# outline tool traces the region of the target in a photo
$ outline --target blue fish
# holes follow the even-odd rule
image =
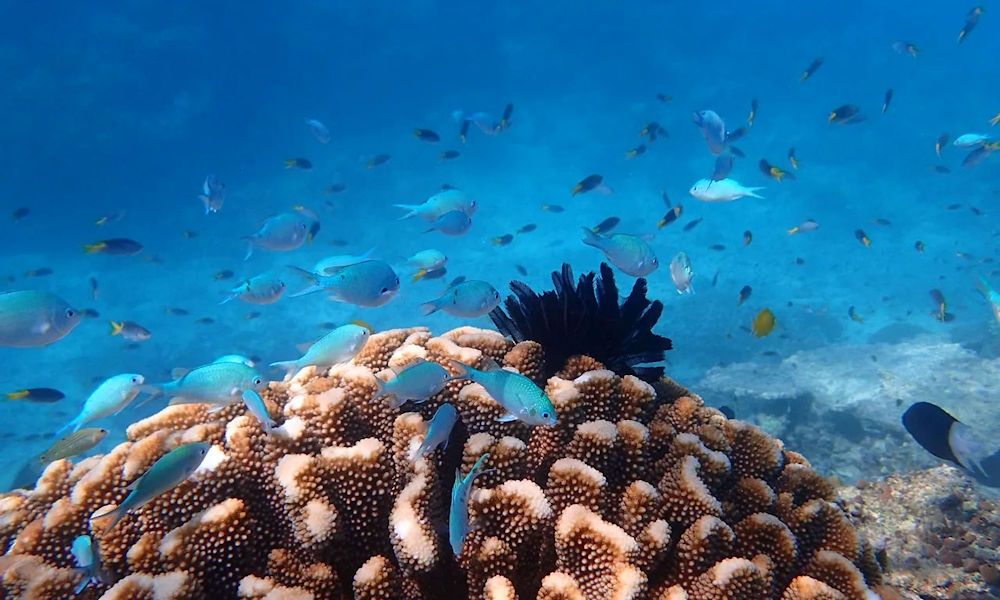
[[[113,376],[105,380],[90,394],[80,412],[74,419],[62,427],[57,433],[58,435],[71,428],[73,432],[78,431],[83,425],[117,413],[126,407],[135,399],[142,389],[145,381],[143,375],[126,373]]]
[[[492,363],[487,370],[478,370],[452,359],[450,363],[457,372],[453,379],[468,379],[483,386],[492,398],[503,406],[507,412],[496,420],[503,422],[519,420],[530,425],[555,425],[558,417],[553,404],[544,391],[528,378],[523,375],[499,368],[496,363]]]
[[[412,455],[411,460],[415,461],[421,458],[424,454],[437,448],[443,444],[446,449],[449,438],[454,425],[458,418],[457,410],[450,404],[445,403],[438,408],[431,420],[425,439]]]
[[[270,416],[266,406],[262,398],[256,390],[251,389],[243,390],[242,398],[247,409],[260,423],[264,432],[269,436],[276,424]]]
[[[258,246],[274,251],[288,251],[296,249],[302,246],[309,236],[311,228],[315,222],[313,216],[302,210],[296,210],[272,216],[267,219],[256,233],[243,238],[248,244],[245,260],[250,258],[254,250]]]
[[[468,503],[470,498],[472,485],[476,477],[482,474],[481,470],[485,460],[489,457],[489,453],[485,453],[476,462],[467,476],[463,479],[459,470],[457,468],[451,496],[451,504],[449,514],[449,539],[455,556],[460,556],[465,538],[468,532]]]
[[[389,264],[378,260],[368,260],[333,270],[333,274],[323,275],[295,267],[290,267],[313,284],[290,297],[296,297],[320,291],[329,292],[333,300],[365,307],[376,307],[384,305],[394,297],[399,288],[399,278]]]
[[[421,304],[420,308],[426,316],[439,310],[455,316],[470,318],[486,315],[494,309],[500,302],[500,293],[488,282],[477,280],[467,280],[448,290],[437,299]]]
[[[102,567],[100,557],[99,548],[89,535],[83,534],[74,539],[71,546],[71,552],[77,564],[77,571],[82,575],[82,579],[75,589],[75,593],[80,594],[94,579],[103,584],[109,580]]]
[[[432,396],[440,392],[451,378],[447,370],[436,362],[421,359],[397,373],[395,378],[387,382],[375,378],[377,389],[372,398],[372,402],[383,397],[389,397],[390,404],[394,409],[409,401],[420,403],[424,402]]]
[[[27,347],[45,346],[61,339],[73,330],[82,321],[82,313],[69,305],[66,301],[49,292],[34,290],[25,290],[0,293],[0,346]]]
[[[465,212],[458,210],[453,210],[443,214],[435,220],[425,232],[438,231],[446,235],[453,236],[459,236],[463,235],[468,231],[472,224],[471,218]]]

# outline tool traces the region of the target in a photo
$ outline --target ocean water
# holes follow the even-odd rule
[[[650,236],[662,266],[648,277],[650,294],[667,305],[656,331],[673,339],[667,374],[693,387],[713,366],[744,362],[774,363],[797,352],[928,335],[972,349],[986,360],[998,357],[997,325],[975,282],[981,275],[1000,285],[996,255],[1000,155],[970,169],[960,166],[966,151],[948,145],[939,159],[933,145],[941,132],[1000,134],[987,121],[1000,110],[994,66],[1000,43],[991,5],[964,44],[955,41],[970,6],[939,2],[743,3],[569,3],[472,5],[454,2],[362,3],[147,3],[8,7],[0,41],[4,86],[0,135],[3,139],[0,273],[4,290],[43,289],[100,313],[54,344],[39,348],[0,348],[0,391],[53,386],[68,396],[56,404],[0,403],[1,469],[9,476],[45,448],[100,380],[115,373],[142,373],[148,381],[168,381],[171,368],[200,365],[224,353],[243,353],[269,362],[297,357],[296,345],[319,338],[322,324],[362,319],[378,330],[424,324],[439,332],[462,324],[491,327],[489,319],[420,314],[419,304],[439,295],[452,278],[486,279],[503,292],[513,278],[547,290],[550,273],[566,261],[579,273],[598,269],[602,253],[581,243],[581,228],[617,215],[619,232]],[[326,255],[364,252],[374,247],[373,257],[392,263],[403,283],[395,299],[380,308],[361,308],[312,295],[261,306],[219,300],[240,280],[288,265],[308,267]],[[692,111],[712,109],[733,129],[745,124],[754,97],[760,108],[731,176],[765,196],[726,203],[700,203],[687,193],[693,182],[712,173],[714,158],[692,120]],[[420,203],[446,183],[463,189],[480,204],[471,229],[461,237],[443,237],[392,205]],[[257,251],[244,262],[245,242],[266,217],[301,205],[317,212],[323,227],[312,243],[290,252]],[[454,110],[500,112],[513,103],[511,127],[492,136],[472,127],[466,144],[459,141]],[[450,257],[446,278],[413,282],[402,257],[434,247]],[[81,245],[114,236],[136,239],[146,247],[137,257],[84,254]],[[666,265],[682,250],[693,262],[695,294],[677,294]],[[227,200],[219,213],[205,214],[197,196],[209,172],[227,184]],[[125,425],[160,408],[152,402],[99,422],[113,430],[98,451],[123,440]],[[785,168],[790,146],[801,162],[795,182],[769,180],[756,166],[761,157]],[[108,320],[138,321],[154,335],[135,347],[109,332]],[[843,104],[857,104],[868,120],[854,125],[829,125],[829,111]],[[625,158],[650,120],[668,130],[639,157]],[[779,326],[765,339],[749,335],[751,320],[765,306],[775,313]],[[570,194],[576,181],[599,172],[614,193]],[[941,289],[955,321],[937,322],[928,291]],[[660,190],[685,209],[679,222],[657,229],[666,208]],[[304,124],[309,117],[324,122],[333,139],[322,145]],[[538,228],[498,247],[492,240],[533,222]],[[790,236],[785,231],[810,217],[821,225],[816,232]],[[432,144],[414,138],[414,128],[434,129],[443,139]],[[284,169],[285,158],[308,157],[312,170]],[[917,57],[893,51],[897,40],[917,44]],[[799,76],[816,56],[825,61],[808,81]],[[94,221],[119,210],[124,218],[99,227]],[[751,284],[753,297],[738,307],[738,290]],[[392,156],[387,164],[365,168],[378,153]],[[438,154],[453,148],[462,156],[443,163]],[[886,114],[879,112],[888,88],[895,92]],[[859,227],[872,239],[868,248],[854,238]],[[236,278],[217,282],[212,275],[225,268]],[[53,274],[26,278],[26,271],[45,267]],[[324,187],[345,183],[341,194],[324,195]],[[31,211],[21,220],[6,217],[21,206]],[[543,212],[542,204],[561,204],[565,213]],[[91,297],[90,277],[99,283],[99,298]],[[743,230],[753,231],[753,244],[743,246]],[[167,307],[184,308],[187,316],[166,314]],[[616,270],[621,288],[634,279]]]

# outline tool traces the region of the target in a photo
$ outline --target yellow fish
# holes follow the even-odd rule
[[[758,338],[767,336],[772,332],[776,324],[776,320],[775,316],[769,308],[764,308],[757,314],[752,323],[752,334]]]

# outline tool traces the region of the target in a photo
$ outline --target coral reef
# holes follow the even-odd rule
[[[849,516],[866,538],[879,547],[879,558],[889,566],[885,579],[901,593],[900,597],[924,600],[1000,600],[1000,502],[986,496],[975,481],[958,469],[950,466],[941,466],[930,469],[892,476],[874,483],[864,482],[837,490],[840,502],[849,507]],[[882,594],[885,600],[893,596]]]
[[[570,358],[546,381],[539,366],[551,359],[536,342],[515,343],[494,332],[465,327],[434,337],[423,327],[377,333],[354,361],[320,374],[308,367],[285,382],[273,382],[263,397],[280,427],[269,437],[240,404],[209,414],[203,405],[175,405],[129,427],[127,440],[107,454],[74,464],[64,459],[50,464],[33,489],[0,496],[0,542],[12,549],[1,560],[3,588],[9,598],[69,598],[78,579],[69,549],[74,537],[90,532],[99,543],[109,581],[89,587],[80,597],[112,599],[286,598],[433,599],[476,598],[719,600],[865,600],[882,575],[869,546],[862,541],[834,499],[834,488],[800,456],[752,425],[727,418],[669,380],[652,387],[635,376],[616,374],[591,357]],[[488,357],[542,381],[559,415],[559,424],[549,427],[494,420],[503,409],[478,385],[455,380],[429,402],[400,410],[370,399],[376,382],[417,358],[482,366]],[[113,529],[88,517],[125,497],[127,483],[178,444],[202,440],[214,444],[200,469],[189,480],[127,516]],[[454,557],[446,536],[449,492],[456,470],[462,475],[486,452],[486,471],[476,480],[469,503],[470,529],[459,557]],[[444,401],[454,404],[466,428],[453,433],[450,446],[411,463],[408,453],[421,442],[431,415]]]
[[[663,366],[637,366],[644,363],[656,363],[664,360],[666,351],[673,347],[670,339],[653,333],[652,329],[662,314],[663,303],[646,299],[646,279],[638,278],[628,296],[619,306],[619,294],[611,267],[602,262],[598,279],[593,272],[582,275],[575,285],[571,265],[563,264],[561,271],[552,272],[554,290],[539,294],[522,282],[512,281],[510,286],[514,294],[505,300],[506,312],[498,306],[489,315],[500,332],[518,342],[530,340],[542,345],[546,352],[546,376],[554,374],[570,359],[577,355],[589,356],[620,375],[634,375],[652,384],[664,374]]]

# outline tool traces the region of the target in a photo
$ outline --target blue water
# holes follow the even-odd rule
[[[933,147],[938,134],[991,133],[988,119],[1000,110],[994,61],[1000,45],[993,8],[961,46],[954,42],[969,6],[935,2],[747,3],[550,3],[531,7],[444,2],[366,3],[128,3],[100,8],[72,2],[40,12],[28,4],[8,7],[0,27],[2,195],[5,214],[25,205],[32,212],[19,222],[0,218],[0,274],[13,276],[4,289],[51,289],[75,306],[101,312],[48,348],[0,348],[0,391],[56,386],[69,397],[57,405],[1,403],[2,434],[11,445],[0,466],[14,468],[52,443],[47,434],[72,417],[97,381],[114,373],[136,372],[161,382],[173,367],[197,365],[234,351],[271,361],[297,357],[296,345],[320,336],[319,323],[364,319],[378,329],[424,324],[439,332],[462,323],[490,327],[488,318],[422,317],[417,305],[438,295],[453,276],[487,279],[503,291],[511,278],[547,289],[550,271],[569,261],[578,273],[597,268],[603,256],[581,243],[580,228],[619,215],[618,232],[652,234],[662,267],[650,277],[650,295],[667,303],[658,331],[674,339],[668,373],[689,384],[714,364],[865,340],[897,322],[984,348],[997,335],[993,316],[974,285],[977,274],[1000,281],[995,265],[999,155],[970,170],[960,166],[964,152],[949,145],[939,160]],[[212,274],[229,268],[241,279],[287,264],[308,267],[327,254],[361,253],[370,248],[395,266],[404,283],[397,297],[383,308],[363,309],[308,295],[265,306],[218,302],[239,279],[217,282]],[[688,196],[689,186],[712,171],[714,159],[690,117],[693,110],[715,109],[733,130],[743,123],[756,96],[761,108],[731,177],[749,186],[765,186],[764,198],[708,205]],[[460,239],[425,232],[422,221],[399,221],[395,203],[418,204],[445,183],[463,188],[480,203],[472,229]],[[321,215],[322,229],[314,243],[288,253],[260,251],[244,263],[242,242],[267,216],[303,204]],[[501,112],[508,101],[515,105],[511,128],[490,137],[472,127],[467,145],[459,143],[452,110]],[[402,257],[433,246],[450,256],[447,278],[413,284]],[[139,257],[84,255],[80,245],[109,237],[133,237],[147,247]],[[694,295],[677,295],[665,265],[678,250],[689,254],[696,274]],[[197,196],[208,172],[227,183],[228,198],[221,213],[205,215]],[[795,182],[767,180],[756,167],[760,157],[784,166],[791,145],[802,163]],[[136,349],[109,333],[108,319],[137,321],[154,333]],[[643,125],[654,119],[670,132],[641,157],[625,160]],[[750,319],[765,306],[774,310],[780,326],[766,339],[749,336]],[[102,448],[122,440],[124,426],[158,408],[149,404],[104,421],[115,429]],[[869,118],[862,124],[830,127],[830,109],[856,103]],[[571,196],[572,185],[590,173],[601,173],[614,193]],[[941,324],[931,317],[930,288],[941,288],[957,320]],[[656,223],[666,210],[660,190],[685,207],[681,221],[657,232]],[[332,142],[320,145],[303,122],[319,118],[332,132]],[[530,222],[539,228],[500,248],[491,241]],[[817,232],[790,237],[784,232],[809,217],[821,223]],[[414,127],[435,129],[444,139],[431,145],[412,137]],[[897,40],[913,41],[922,51],[916,59],[892,50]],[[800,83],[800,73],[818,55],[826,60],[812,78]],[[312,171],[285,170],[283,160],[308,157]],[[126,217],[100,228],[93,221],[120,209]],[[387,164],[368,170],[364,163],[382,152],[393,157]],[[321,191],[335,181],[347,184],[346,192],[328,197]],[[48,277],[24,278],[22,273],[44,266],[55,270]],[[753,298],[737,308],[737,292],[752,284]],[[879,115],[885,89],[894,88],[893,105]],[[437,160],[446,148],[463,152],[456,161]],[[853,235],[863,228],[874,243],[867,249]],[[89,277],[100,282],[100,299],[91,299]],[[541,204],[561,204],[565,213],[542,212]],[[166,307],[184,307],[191,316],[166,315]],[[846,315],[850,305],[866,320],[858,324]],[[946,164],[952,174],[934,174],[931,164]],[[681,227],[699,217],[704,221],[688,233]],[[743,248],[742,233],[749,228],[755,240]],[[618,272],[623,288],[633,279]]]

